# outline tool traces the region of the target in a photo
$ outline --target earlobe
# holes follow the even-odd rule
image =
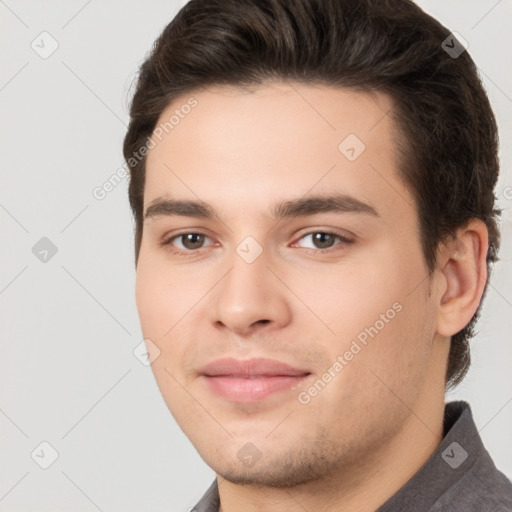
[[[488,232],[484,222],[478,219],[473,219],[465,226],[458,229],[453,238],[441,244],[438,253],[438,267],[437,272],[442,284],[438,307],[438,314],[437,331],[440,335],[448,337],[454,335],[465,327],[470,321],[477,309],[481,301],[487,279],[487,267],[486,260],[488,248]]]

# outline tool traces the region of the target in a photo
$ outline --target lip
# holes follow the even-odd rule
[[[225,358],[214,361],[203,368],[200,372],[201,377],[212,392],[232,402],[249,403],[262,401],[271,395],[283,391],[289,390],[299,383],[312,373],[307,370],[296,368],[280,361],[263,358],[255,358],[247,360],[239,360],[232,358]]]

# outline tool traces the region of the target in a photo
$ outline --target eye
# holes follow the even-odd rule
[[[301,246],[310,249],[317,249],[321,251],[326,251],[336,245],[350,244],[354,241],[338,233],[329,231],[316,231],[305,234],[298,240],[305,240],[309,239],[310,243],[309,246]],[[335,244],[336,240],[338,240],[342,243]]]
[[[204,234],[195,232],[186,232],[171,237],[162,241],[160,245],[167,246],[174,252],[179,253],[185,253],[196,252],[197,249],[201,249],[206,239],[210,238]]]

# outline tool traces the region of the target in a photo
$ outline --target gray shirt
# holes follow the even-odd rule
[[[405,511],[426,512],[512,512],[512,484],[495,466],[481,439],[473,419],[469,404],[460,400],[445,404],[443,440],[424,466],[396,493],[375,512],[401,512]],[[191,512],[219,512],[219,497],[216,479]]]

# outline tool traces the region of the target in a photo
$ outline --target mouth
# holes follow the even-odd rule
[[[312,373],[307,370],[299,369],[275,360],[260,358],[255,358],[247,360],[239,360],[231,358],[223,358],[209,364],[200,371],[201,377],[211,392],[231,402],[247,403],[261,402],[272,395],[292,389],[300,383]]]

